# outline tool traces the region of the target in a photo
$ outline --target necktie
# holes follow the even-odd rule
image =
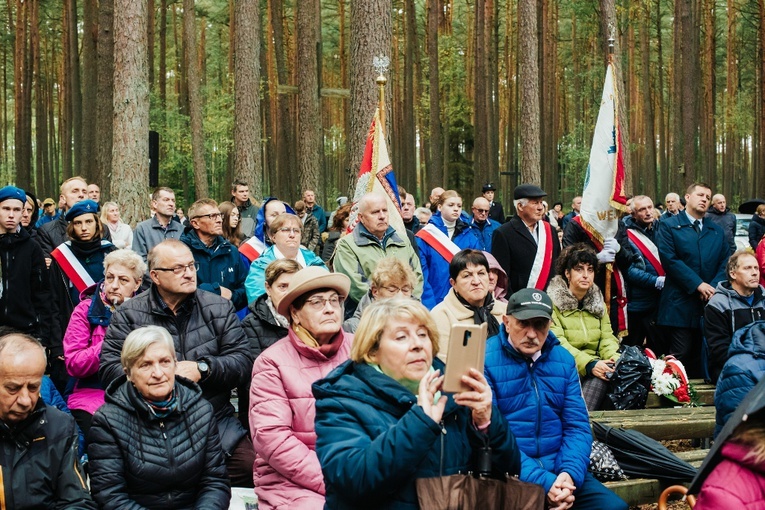
[[[699,233],[701,229],[700,222],[698,219],[693,222],[693,227],[697,234],[698,233]]]

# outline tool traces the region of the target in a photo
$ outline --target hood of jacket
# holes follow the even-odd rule
[[[116,405],[123,409],[127,412],[133,414],[137,414],[146,420],[151,421],[160,419],[149,411],[147,406],[144,402],[135,386],[127,380],[127,376],[123,375],[108,385],[105,394],[105,402]],[[175,387],[178,404],[177,408],[174,412],[180,414],[200,400],[202,397],[201,389],[193,382],[180,376],[175,376]]]
[[[715,208],[710,206],[707,211],[707,214],[712,214],[716,216],[723,216],[731,212],[730,208],[726,207],[725,211],[721,212],[719,211]]]
[[[4,234],[0,235],[0,249],[9,249],[11,246],[25,241],[31,239],[30,234],[28,230],[20,226],[20,223],[16,232]]]
[[[213,256],[219,253],[228,253],[228,250],[222,250],[220,249],[226,245],[225,239],[219,235],[215,238],[211,246],[205,245],[198,236],[198,234],[191,228],[187,228],[181,236],[179,240],[190,247],[194,251],[199,251],[207,253]]]
[[[727,297],[729,301],[736,300],[741,301],[748,309],[749,305],[745,298],[732,288],[731,283],[727,281],[720,281],[715,288],[716,295],[718,293]],[[765,299],[765,287],[759,285],[754,291],[754,295],[753,306]]]
[[[275,197],[266,197],[263,201],[261,206],[257,213],[256,220],[256,224],[254,233],[254,237],[265,243],[267,246],[271,244],[270,239],[266,239],[265,232],[265,208],[268,203],[274,200],[280,200]],[[294,209],[286,202],[281,202],[285,205],[286,213],[295,214]]]
[[[729,350],[729,358],[739,354],[745,354],[750,355],[756,359],[765,358],[765,320],[757,321],[738,330],[734,333]]]
[[[556,307],[564,314],[572,312],[579,309],[579,303],[577,299],[570,291],[564,279],[561,275],[557,275],[551,281],[548,287],[547,292]],[[601,293],[597,285],[593,283],[585,295],[582,305],[582,309],[601,319],[605,312],[605,304]]]

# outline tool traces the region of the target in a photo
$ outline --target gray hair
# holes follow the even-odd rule
[[[126,374],[129,374],[134,364],[144,355],[146,351],[151,345],[158,344],[164,345],[171,354],[174,361],[177,360],[174,341],[172,337],[166,329],[160,326],[146,326],[134,330],[127,336],[124,342],[121,353],[121,364]]]
[[[513,204],[516,209],[519,205],[524,207],[529,203],[529,199],[527,198],[520,198],[522,199],[517,199],[513,200]]]
[[[157,259],[160,258],[161,252],[165,247],[175,248],[188,250],[189,254],[191,252],[187,245],[177,239],[166,239],[154,246],[149,252],[147,256],[147,261],[149,269],[154,269],[157,265]]]
[[[33,347],[39,348],[47,365],[47,357],[45,349],[37,339],[29,335],[18,332],[10,332],[1,336],[0,337],[0,354],[8,355],[3,352],[7,349],[9,349],[11,353],[16,353],[30,347],[35,348]]]
[[[139,255],[130,249],[118,249],[106,255],[103,264],[105,273],[112,264],[116,264],[121,265],[128,269],[132,274],[134,280],[139,281],[141,280],[147,269],[147,265]]]

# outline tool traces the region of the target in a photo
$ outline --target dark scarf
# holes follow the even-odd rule
[[[487,322],[488,329],[487,332],[487,338],[491,337],[499,333],[499,325],[497,319],[491,314],[494,304],[494,299],[491,293],[488,293],[482,306],[476,307],[470,304],[455,292],[455,294],[461,304],[474,313],[474,324],[479,325]]]
[[[176,410],[178,406],[177,395],[174,387],[169,398],[163,401],[156,401],[148,400],[139,393],[140,398],[147,407],[151,414],[159,418],[166,418]]]
[[[100,237],[89,241],[82,241],[71,239],[71,250],[78,259],[85,259],[102,250],[101,239]]]

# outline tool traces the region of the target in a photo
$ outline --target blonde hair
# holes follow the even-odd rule
[[[134,279],[137,282],[141,281],[147,270],[147,265],[137,253],[129,249],[118,249],[107,254],[103,260],[104,274],[112,264],[122,265],[131,272]]]
[[[381,259],[377,264],[370,277],[370,282],[371,286],[377,289],[384,287],[392,282],[402,282],[408,284],[414,288],[417,282],[416,277],[410,266],[399,259],[391,256]]]
[[[375,353],[378,349],[383,332],[391,320],[411,320],[424,326],[427,330],[432,346],[432,356],[434,357],[438,354],[439,340],[439,334],[435,323],[426,307],[415,300],[406,298],[378,299],[364,309],[358,326],[355,333],[350,355],[351,360],[358,363],[364,362],[369,363],[374,362],[369,355]]]
[[[284,227],[287,224],[291,222],[296,226],[302,231],[303,224],[300,218],[294,214],[286,213],[282,213],[275,217],[271,224],[269,228],[269,235],[273,237],[273,236],[279,229]]]
[[[743,460],[746,461],[752,460],[757,464],[762,464],[765,460],[765,427],[762,422],[763,413],[756,413],[756,415],[749,416],[748,420],[741,423],[734,431],[729,440],[741,444],[746,445],[749,449]]]
[[[439,197],[436,203],[436,207],[442,206],[448,199],[453,198],[458,198],[462,201],[462,198],[457,191],[453,190],[445,190]]]
[[[101,210],[100,219],[103,224],[108,224],[108,219],[107,215],[108,211],[111,207],[117,207],[119,213],[119,205],[112,201],[110,201],[105,203],[101,206]]]

